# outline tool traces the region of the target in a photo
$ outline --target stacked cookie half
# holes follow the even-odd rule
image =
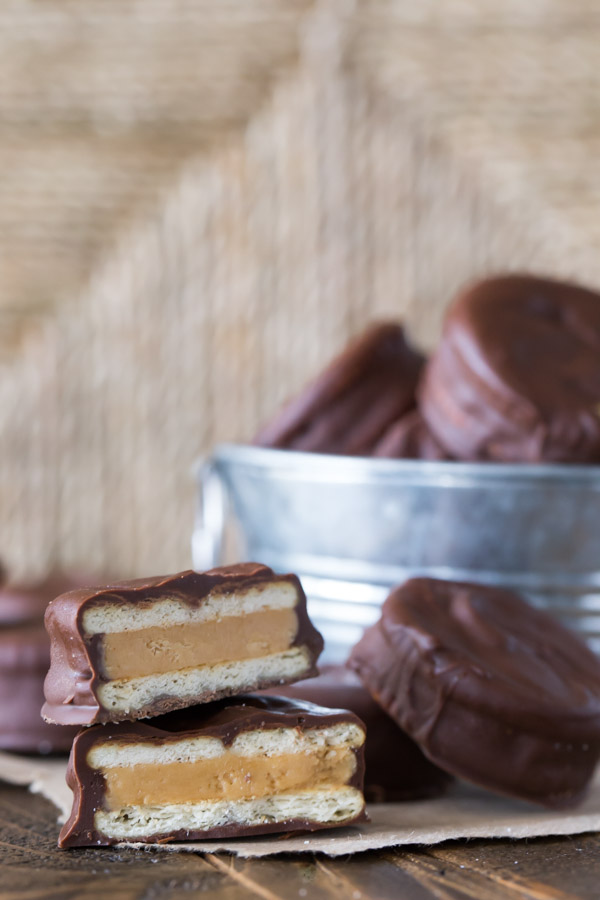
[[[74,795],[72,814],[60,833],[61,847],[109,844],[122,841],[165,841],[317,829],[349,824],[364,816],[363,782],[365,727],[355,714],[280,697],[249,695],[245,692],[281,686],[314,675],[323,640],[308,618],[304,591],[295,575],[277,575],[263,565],[247,564],[201,573],[191,572],[70,592],[57,597],[48,607],[45,620],[51,643],[51,664],[45,684],[44,719],[55,724],[84,726],[73,742],[67,778]]]

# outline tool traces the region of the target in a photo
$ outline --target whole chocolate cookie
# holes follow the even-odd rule
[[[356,339],[310,384],[278,413],[276,417],[259,431],[253,442],[260,446],[349,455],[369,455],[390,424],[415,405],[415,389],[424,358],[406,343],[402,327],[395,322],[375,324]]]
[[[352,652],[349,663],[378,702],[418,744],[433,762],[450,772],[488,788],[555,808],[575,803],[583,794],[600,755],[600,661],[581,640],[544,612],[534,609],[512,591],[478,585],[414,578],[392,592],[384,604],[379,622],[367,630]]]
[[[453,457],[466,460],[578,462],[600,462],[600,294],[569,283],[522,275],[511,275],[482,281],[461,292],[449,309],[440,346],[427,365],[420,390],[420,409],[432,432]]]
[[[40,580],[36,581],[20,583],[10,583],[0,586],[0,628],[38,621],[43,623],[45,611],[50,601],[63,592],[80,588],[88,584],[94,577],[79,573],[65,573],[55,572]]]
[[[69,751],[77,728],[46,724],[41,717],[41,707],[44,701],[43,690],[44,680],[50,664],[50,643],[44,626],[43,617],[47,605],[59,592],[80,586],[88,579],[79,575],[55,574],[42,581],[29,584],[0,587],[0,749],[22,752],[43,754]]]
[[[317,677],[281,687],[268,692],[316,704],[322,707],[347,709],[359,717],[367,726],[367,737],[365,745],[365,796],[369,802],[387,802],[408,801],[438,796],[443,793],[452,781],[452,777],[429,761],[416,744],[374,700],[356,675],[344,666],[330,666],[322,668]]]
[[[450,459],[449,455],[436,438],[422,416],[420,410],[415,409],[407,413],[389,427],[374,448],[372,455],[377,457],[403,459],[416,459],[438,461]]]

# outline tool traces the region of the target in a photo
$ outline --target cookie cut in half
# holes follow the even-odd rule
[[[88,724],[144,718],[246,691],[274,686],[316,674],[316,662],[324,643],[307,616],[305,596],[296,575],[277,575],[267,567],[251,563],[199,573],[188,571],[176,575],[145,579],[63,594],[50,603],[44,620],[51,640],[51,665],[45,683],[44,719],[61,724]]]
[[[73,745],[66,779],[74,794],[72,814],[60,833],[59,844],[62,848],[130,842],[150,842],[239,836],[299,830],[308,831],[350,824],[364,817],[364,799],[362,794],[364,725],[353,713],[275,697],[242,696],[212,704],[195,707],[156,718],[151,722],[92,727],[81,731]]]

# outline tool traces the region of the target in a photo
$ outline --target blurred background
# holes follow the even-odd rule
[[[193,462],[219,441],[247,441],[266,418],[372,318],[404,319],[414,340],[426,349],[439,335],[444,308],[458,285],[486,272],[527,269],[600,285],[598,200],[600,195],[600,6],[592,0],[315,0],[43,0],[20,0],[0,8],[0,554],[14,578],[32,579],[60,567],[124,576],[187,568],[194,503]]]

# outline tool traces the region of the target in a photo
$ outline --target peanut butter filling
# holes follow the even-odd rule
[[[109,810],[117,810],[127,806],[195,803],[207,801],[254,799],[287,791],[299,791],[326,785],[329,789],[347,784],[356,769],[356,759],[352,750],[346,747],[320,749],[306,753],[290,753],[268,758],[264,756],[243,757],[231,752],[216,758],[210,758],[189,762],[173,762],[162,764],[141,764],[124,767],[113,767],[102,770],[106,784],[106,805]]]
[[[255,658],[282,652],[290,647],[297,633],[298,621],[294,608],[264,610],[239,616],[229,616],[216,620],[163,627],[154,627],[120,633],[109,633],[102,636],[104,672],[107,677],[115,680],[156,675],[191,667]]]

